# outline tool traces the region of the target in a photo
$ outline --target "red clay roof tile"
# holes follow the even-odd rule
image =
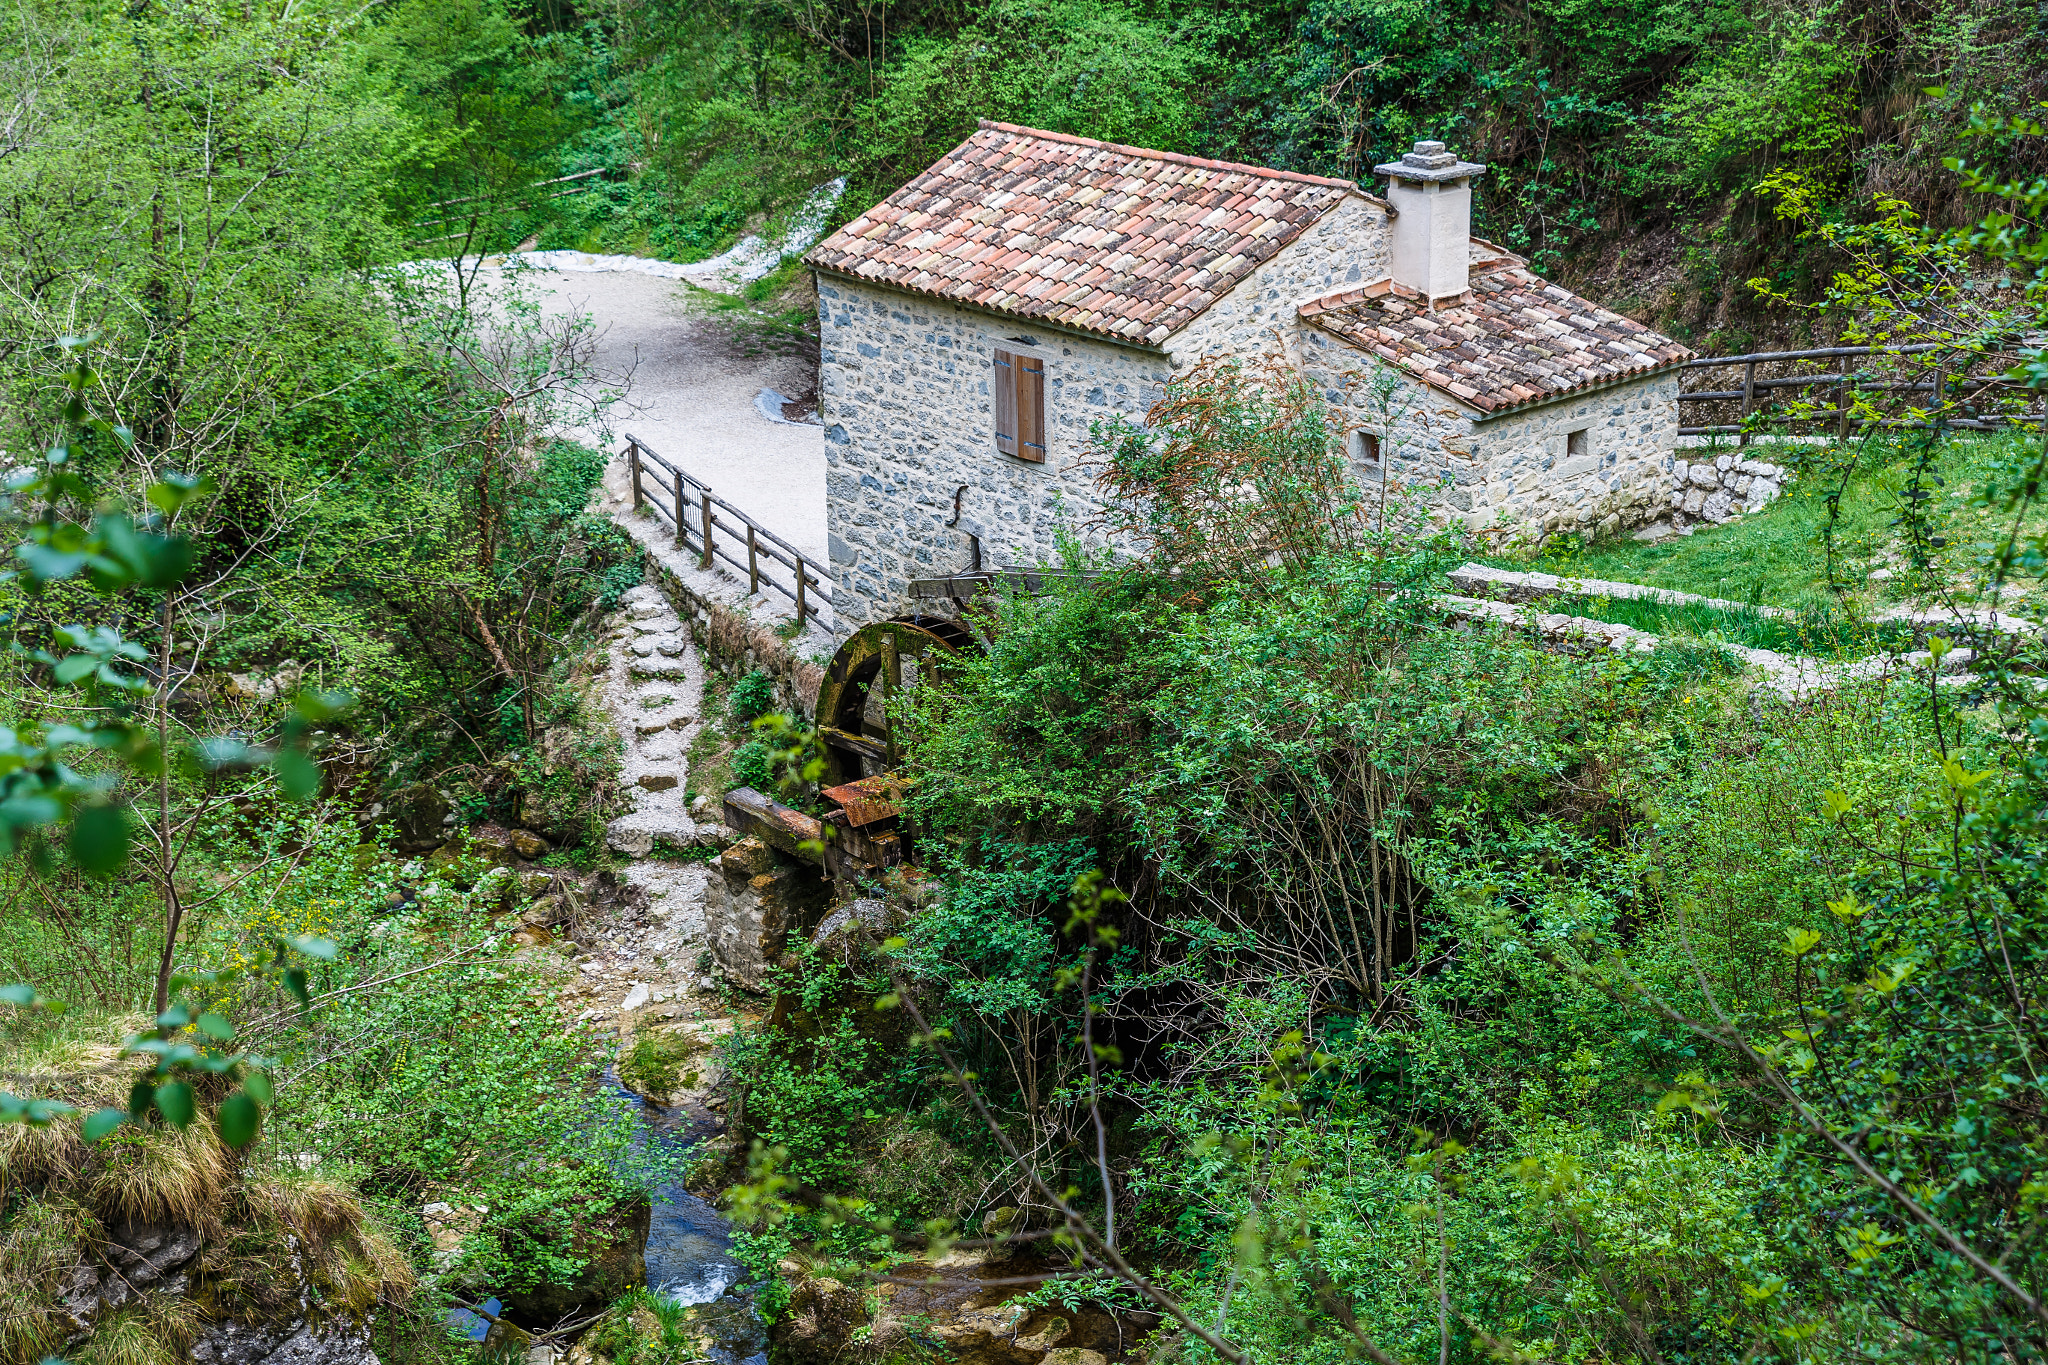
[[[1695,355],[1688,347],[1534,276],[1517,257],[1505,256],[1483,272],[1475,268],[1468,300],[1431,310],[1411,291],[1375,284],[1301,304],[1300,316],[1322,331],[1389,362],[1437,388],[1448,390],[1489,415],[1609,383],[1672,368]]]
[[[986,121],[974,135],[884,201],[843,227],[807,255],[808,264],[871,282],[1155,344],[1186,325],[1356,189],[1353,183],[1135,148]],[[1087,286],[1079,305],[1068,298]]]

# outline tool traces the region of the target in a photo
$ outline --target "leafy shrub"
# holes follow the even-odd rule
[[[727,703],[730,715],[741,724],[748,724],[768,712],[774,704],[774,679],[765,670],[755,669],[736,681],[732,686]]]
[[[746,1135],[788,1151],[788,1169],[805,1179],[835,1188],[860,1169],[864,1154],[864,1131],[881,1121],[899,1098],[873,1041],[859,1032],[845,1012],[818,1018],[824,999],[841,984],[835,971],[822,968],[806,978],[804,1019],[789,1029],[770,1024],[737,1027],[720,1042],[724,1069],[740,1086],[736,1123]]]
[[[776,790],[773,768],[773,749],[765,739],[753,738],[739,746],[732,754],[730,764],[734,786],[747,787],[772,795]]]

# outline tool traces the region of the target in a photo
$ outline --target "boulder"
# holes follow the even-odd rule
[[[502,825],[487,823],[472,830],[467,837],[468,851],[497,864],[510,864],[517,856],[513,833]]]
[[[876,899],[859,899],[842,904],[827,914],[810,937],[811,944],[823,959],[851,966],[863,955],[869,941],[879,942],[889,937],[901,925],[902,915],[890,902]]]
[[[580,740],[579,732],[572,726],[557,726],[544,730],[540,738],[539,751],[544,775],[552,775],[559,769],[572,766]]]
[[[448,794],[429,783],[416,783],[393,791],[382,799],[380,817],[394,826],[399,850],[405,853],[426,853],[440,847],[449,837],[453,812]]]
[[[508,840],[511,847],[519,857],[530,860],[540,858],[552,850],[552,845],[537,834],[527,829],[517,829],[509,832]]]

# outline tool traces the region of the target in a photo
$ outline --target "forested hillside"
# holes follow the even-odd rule
[[[1395,0],[1222,4],[1053,0],[737,3],[502,4],[467,0],[455,5],[388,6],[363,26],[424,136],[402,206],[488,192],[505,196],[505,215],[480,227],[495,248],[539,231],[541,245],[630,248],[669,258],[710,253],[755,215],[790,209],[811,186],[844,174],[853,182],[843,213],[871,204],[989,118],[1157,148],[1358,179],[1427,135],[1492,168],[1481,186],[1478,229],[1604,301],[1691,340],[1784,334],[1803,325],[1763,305],[1745,283],[1758,276],[1812,299],[1836,262],[1802,245],[1758,185],[1773,172],[1808,176],[1830,215],[1867,220],[1880,196],[1897,197],[1934,223],[1952,225],[1978,213],[1942,160],[1962,153],[1969,109],[2019,113],[2043,95],[2048,43],[2035,8],[2006,0],[1934,5],[1591,3],[1441,5]],[[518,187],[599,168],[589,193],[538,203]]]

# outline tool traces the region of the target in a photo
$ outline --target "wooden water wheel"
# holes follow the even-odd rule
[[[956,622],[939,617],[913,616],[865,625],[845,642],[833,657],[819,691],[814,714],[827,756],[826,786],[835,786],[892,771],[900,755],[887,714],[888,701],[957,649],[975,645],[972,636]]]
[[[940,617],[910,616],[861,627],[837,652],[828,667],[814,709],[828,768],[819,794],[834,807],[824,819],[833,830],[827,862],[881,868],[911,859],[907,831],[901,827],[902,784],[895,772],[901,754],[888,712],[891,699],[942,665],[955,651],[976,646],[971,634],[957,622]]]
[[[827,805],[823,816],[811,816],[746,787],[727,793],[724,816],[729,827],[756,836],[794,856],[821,863],[828,877],[854,878],[912,860],[911,836],[901,817],[904,783],[896,771],[901,752],[888,715],[890,700],[939,669],[960,649],[977,647],[973,636],[955,620],[921,615],[874,623],[860,629],[841,646],[826,669],[814,710],[826,768],[819,794]]]

